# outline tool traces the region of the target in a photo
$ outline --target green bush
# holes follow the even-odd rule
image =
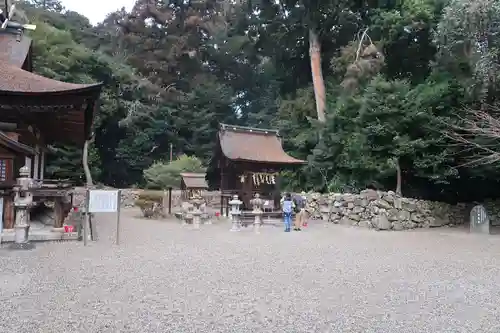
[[[167,189],[168,187],[179,188],[181,179],[180,173],[187,172],[205,172],[205,169],[201,162],[198,158],[185,155],[182,155],[177,159],[169,163],[163,162],[156,162],[150,167],[143,172],[146,183],[146,187],[149,189]]]
[[[163,207],[162,205],[163,197],[163,193],[155,191],[145,191],[140,193],[136,201],[135,200],[135,205],[140,208],[142,212],[144,217],[157,217],[161,216]]]
[[[163,199],[163,192],[157,191],[144,191],[140,193],[137,198],[137,201],[149,201],[159,203],[161,204]]]

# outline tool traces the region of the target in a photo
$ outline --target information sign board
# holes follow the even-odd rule
[[[119,190],[89,190],[89,213],[117,213],[119,204]]]

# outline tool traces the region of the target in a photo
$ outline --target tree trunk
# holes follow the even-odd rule
[[[400,165],[399,161],[399,157],[397,160],[396,158],[396,163],[397,179],[396,190],[396,194],[400,195],[401,197],[402,193],[402,188],[401,190],[402,184],[402,174]]]
[[[93,182],[90,170],[88,163],[88,151],[91,140],[86,140],[84,144],[83,151],[83,156],[82,161],[85,174],[86,182],[86,187],[88,187],[93,186]]]
[[[317,116],[319,121],[324,123],[326,121],[325,116],[325,102],[326,98],[324,81],[322,73],[321,58],[321,46],[319,42],[318,36],[316,32],[313,28],[309,28],[309,42],[310,46],[309,50],[313,83],[316,104]]]

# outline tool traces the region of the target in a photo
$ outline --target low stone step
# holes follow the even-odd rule
[[[36,230],[31,232],[31,229],[30,231],[28,240],[33,241],[50,241],[73,240],[77,240],[78,236],[76,232],[70,233],[60,232],[56,232],[49,230]],[[14,242],[15,238],[15,234],[13,229],[7,229],[2,232],[1,237],[1,243]]]

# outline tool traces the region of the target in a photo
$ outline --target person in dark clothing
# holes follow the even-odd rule
[[[285,232],[290,232],[291,223],[293,211],[295,205],[289,193],[287,193],[283,199],[281,204],[282,206],[284,220],[285,228]]]
[[[294,196],[294,200],[296,207],[296,215],[294,225],[294,230],[297,231],[301,231],[302,226],[306,227],[307,225],[307,213],[305,209],[306,207],[306,201],[305,194],[300,194],[302,195],[296,195]]]

